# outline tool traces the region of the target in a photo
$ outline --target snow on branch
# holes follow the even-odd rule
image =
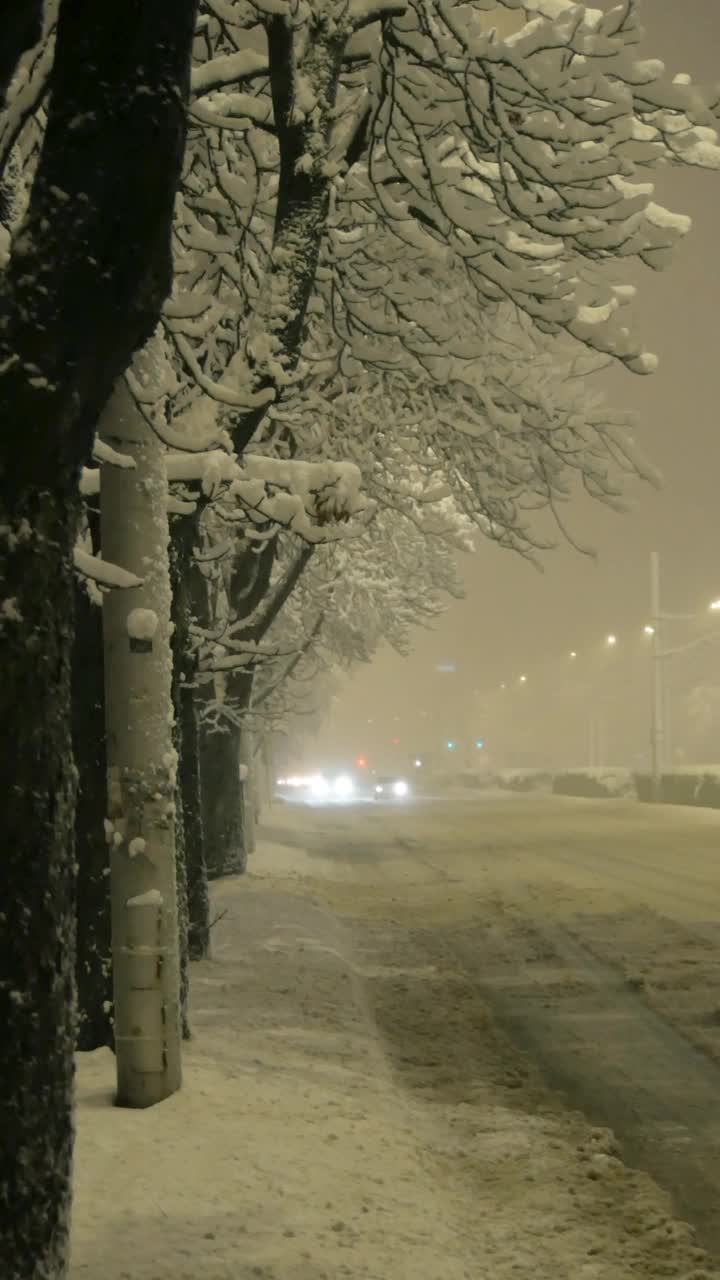
[[[276,393],[274,388],[268,387],[254,392],[214,380],[203,373],[192,348],[183,335],[177,332],[170,326],[166,326],[172,340],[197,385],[213,399],[227,406],[246,411],[260,408],[270,403],[275,399]]]
[[[20,137],[28,120],[33,116],[49,89],[54,55],[54,30],[57,12],[57,0],[51,0],[45,10],[43,37],[37,47],[22,58],[13,80],[0,124],[0,172],[2,171],[13,148]]]
[[[99,557],[86,552],[82,547],[76,545],[73,552],[73,560],[74,568],[85,577],[106,588],[128,589],[142,586],[143,579],[117,565],[103,560]]]
[[[242,644],[235,642],[232,646],[234,653],[224,653],[220,652],[201,658],[198,669],[203,672],[229,672],[249,669],[257,666],[286,660],[295,654],[297,648],[284,649],[277,646],[260,642],[247,642]]]
[[[652,183],[636,181],[636,175],[668,162],[720,169],[716,102],[707,100],[685,75],[669,81],[660,62],[633,56],[640,36],[635,5],[626,4],[607,12],[565,0],[507,0],[470,6],[449,0],[410,3],[403,19],[384,28],[380,68],[382,79],[365,154],[338,187],[331,236],[337,292],[347,309],[359,362],[379,331],[371,317],[407,336],[408,318],[417,319],[409,282],[392,269],[421,256],[462,263],[481,306],[511,300],[544,333],[568,332],[588,347],[607,354],[638,374],[652,372],[656,363],[622,322],[606,264],[630,256],[654,268],[663,267],[690,221],[652,202]],[[419,323],[418,358],[435,360],[440,352],[424,341]],[[477,8],[490,11],[485,22],[474,13]],[[383,238],[388,237],[388,253],[378,253]]]
[[[243,132],[253,127],[274,131],[272,104],[263,99],[259,99],[249,94],[230,94],[215,92],[206,99],[195,99],[190,108],[190,115],[200,123],[209,125],[215,128],[225,128]]]
[[[193,97],[199,97],[213,90],[237,84],[254,78],[269,75],[267,56],[250,49],[244,49],[231,54],[218,56],[205,63],[193,67],[191,79],[191,90]]]
[[[92,455],[96,461],[124,469],[136,469],[136,460],[129,455],[120,453],[114,449],[96,434],[93,444]],[[84,474],[88,469],[83,469]]]
[[[204,494],[213,497],[224,491],[227,500],[236,502],[247,512],[267,522],[286,528],[309,542],[327,541],[333,534],[328,526],[345,526],[343,537],[349,533],[347,526],[351,520],[363,522],[371,517],[373,509],[362,491],[360,470],[355,464],[347,462],[307,462],[247,454],[237,458],[220,450],[213,450],[203,453],[172,453],[166,458],[169,482],[198,482]]]
[[[408,7],[407,0],[350,0],[349,9],[349,16],[353,29],[357,30],[378,21],[383,17],[398,16],[404,15]]]

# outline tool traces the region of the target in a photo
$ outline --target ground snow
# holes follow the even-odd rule
[[[254,856],[252,874],[216,885],[213,910],[226,912],[214,932],[215,958],[192,967],[194,1041],[187,1047],[183,1091],[159,1106],[139,1113],[112,1108],[113,1058],[107,1049],[79,1056],[76,1179],[71,1280],[412,1280],[653,1280],[660,1275],[685,1280],[708,1278],[686,1228],[670,1219],[666,1197],[643,1175],[630,1172],[617,1160],[612,1136],[549,1099],[496,1031],[478,999],[445,1007],[448,1056],[460,1045],[464,1085],[442,1071],[442,1044],[433,1043],[421,1010],[410,1028],[407,981],[449,979],[419,957],[406,956],[389,919],[358,932],[331,910],[332,880],[348,876],[304,844],[295,813]],[[358,844],[358,867],[367,907],[377,873]],[[473,1059],[468,1062],[462,1037],[473,1024]],[[407,1063],[419,1079],[411,1089],[401,1069]],[[421,1083],[431,1069],[432,1087]]]

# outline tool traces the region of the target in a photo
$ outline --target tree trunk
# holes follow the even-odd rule
[[[245,767],[247,751],[239,725],[228,717],[223,717],[219,726],[209,726],[207,715],[200,715],[200,737],[201,787],[206,856],[210,880],[226,874],[245,872],[249,851],[248,830],[253,831],[248,819],[252,811],[251,776]],[[247,710],[252,692],[253,675],[251,671],[241,671],[226,680],[226,697],[235,716],[240,716]],[[207,703],[216,696],[212,685],[204,684],[198,690],[200,697]]]
[[[245,770],[243,816],[244,832],[244,841],[248,855],[252,854],[256,847],[256,824],[259,817],[260,811],[255,783],[255,772],[253,766],[253,736],[248,728],[244,727],[241,731],[240,738],[240,758]]]
[[[189,958],[188,897],[184,819],[178,782],[176,778],[174,803],[175,815],[175,857],[178,937],[180,1018],[182,1038],[188,1041],[191,1037],[189,1018]],[[173,738],[178,761],[180,757],[181,746],[180,731],[176,717]],[[176,700],[173,695],[173,706]]]
[[[202,959],[210,953],[210,909],[204,833],[202,817],[199,748],[199,735],[193,686],[183,685],[180,692],[180,711],[182,726],[182,751],[179,764],[180,787],[185,827],[185,844],[188,904],[188,947],[190,960]]]
[[[213,879],[223,875],[245,872],[247,856],[243,826],[244,786],[241,780],[240,729],[226,721],[220,729],[210,729],[201,723],[200,742],[201,788],[208,878]]]
[[[168,555],[167,483],[163,448],[135,405],[123,379],[117,383],[100,423],[100,436],[112,448],[136,461],[133,469],[101,465],[101,538],[103,558],[143,578],[141,587],[113,591],[105,598],[103,611],[108,772],[109,819],[112,824],[111,873],[115,1032],[119,1105],[142,1107],[161,1101],[180,1087],[181,1076],[178,937],[174,827],[176,757],[172,740],[173,719],[171,685],[170,594]]]
[[[78,775],[78,793],[76,809],[76,858],[78,866],[76,975],[78,999],[77,1048],[87,1051],[104,1046],[113,1047],[110,900],[110,858],[104,823],[107,810],[102,614],[102,608],[92,603],[85,588],[75,587],[76,623],[72,667],[72,719],[73,749]]]
[[[198,730],[194,688],[196,661],[191,649],[190,624],[192,616],[191,599],[191,580],[193,572],[193,547],[196,520],[184,517],[173,524],[171,549],[173,645],[173,672],[176,743],[179,757],[176,805],[182,813],[187,906],[187,942],[189,959],[196,960],[208,955],[210,935],[209,898],[201,807]]]
[[[75,1030],[74,972],[75,888],[73,841],[74,775],[70,734],[70,656],[73,608],[72,550],[77,510],[74,475],[56,476],[56,491],[13,494],[0,486],[0,544],[3,604],[0,610],[0,721],[4,743],[0,753],[0,795],[2,799],[2,856],[0,860],[0,1266],[4,1280],[39,1280],[63,1275],[67,1246],[72,1148],[72,1089]]]

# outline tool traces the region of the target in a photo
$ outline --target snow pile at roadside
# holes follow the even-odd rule
[[[642,1175],[627,1172],[616,1157],[610,1135],[590,1129],[579,1116],[523,1105],[522,1081],[506,1062],[478,1061],[472,1090],[455,1104],[406,1089],[392,1069],[367,996],[373,972],[367,952],[359,964],[352,931],[315,899],[276,887],[266,870],[217,886],[214,907],[227,912],[216,930],[215,958],[193,967],[193,1042],[187,1049],[184,1091],[149,1111],[133,1112],[112,1108],[113,1060],[108,1050],[80,1056],[72,1280],[460,1280],[653,1280],[661,1275],[681,1280],[709,1278],[687,1228],[670,1219],[666,1198]],[[442,1081],[442,1044],[427,1046]],[[262,846],[254,863],[262,869]]]

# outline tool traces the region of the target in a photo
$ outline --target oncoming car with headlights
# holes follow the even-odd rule
[[[384,776],[375,778],[373,792],[374,798],[379,801],[393,801],[406,799],[410,792],[409,784],[403,778],[391,776]]]
[[[320,804],[336,802],[348,802],[356,798],[356,782],[349,773],[343,772],[334,775],[317,772],[310,775],[293,775],[287,778],[279,778],[277,783],[278,791],[286,797],[304,801],[308,803]]]

